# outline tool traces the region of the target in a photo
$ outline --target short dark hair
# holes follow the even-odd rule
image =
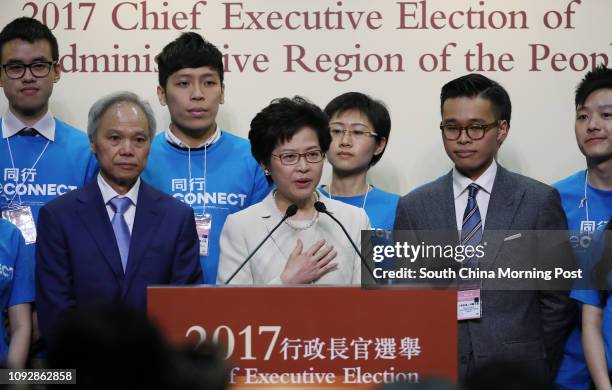
[[[441,99],[441,112],[446,99],[463,97],[474,98],[478,97],[489,100],[493,106],[493,110],[498,120],[505,120],[510,126],[511,114],[511,103],[509,95],[503,86],[483,75],[473,73],[455,79],[447,83],[442,87],[440,99]]]
[[[17,39],[20,39],[30,43],[41,40],[45,40],[48,41],[51,48],[52,61],[59,61],[59,52],[57,40],[56,38],[47,26],[35,19],[27,17],[21,17],[16,19],[15,19],[5,26],[0,33],[0,61],[2,61],[1,55],[4,45],[10,41]]]
[[[314,104],[299,96],[291,98],[281,98],[272,100],[270,104],[258,113],[251,122],[248,137],[251,143],[251,150],[254,157],[257,162],[266,166],[269,165],[273,149],[280,143],[288,141],[300,130],[305,127],[309,127],[316,132],[321,150],[325,153],[329,148],[331,141],[328,118],[322,110]],[[272,180],[267,176],[269,183]]]
[[[174,73],[185,68],[195,68],[207,66],[218,72],[221,83],[223,83],[224,77],[223,56],[217,47],[203,38],[201,35],[193,32],[188,32],[182,34],[176,39],[165,46],[162,51],[157,57],[159,85],[165,89],[168,78]]]
[[[612,89],[612,69],[608,68],[602,64],[593,70],[587,73],[578,85],[576,89],[575,98],[575,104],[576,108],[583,105],[586,101],[589,95],[595,91],[601,89]]]
[[[111,306],[107,305],[72,312],[59,324],[53,336],[48,341],[48,363],[50,368],[57,368],[69,367],[78,370],[78,381],[84,388],[95,389],[111,388],[113,383],[122,383],[128,388],[146,388],[169,389],[173,372],[167,368],[171,363],[168,348],[157,330],[144,314],[119,304]],[[99,368],[106,367],[105,371]]]
[[[366,116],[375,129],[372,130],[378,134],[377,140],[384,138],[388,141],[390,135],[391,125],[391,119],[388,110],[382,101],[376,100],[365,94],[358,92],[349,92],[338,96],[328,103],[324,110],[330,119],[337,114],[338,115],[350,110],[355,110]],[[369,166],[372,166],[380,160],[386,148],[386,144],[385,147],[381,153],[372,157]]]

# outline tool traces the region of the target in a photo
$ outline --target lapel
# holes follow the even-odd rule
[[[279,222],[282,218],[280,212],[276,206],[273,195],[273,191],[271,191],[261,203],[261,210],[259,216],[266,228],[266,235],[270,233]],[[275,244],[278,250],[282,253],[282,242],[277,241],[274,234],[270,238]],[[280,226],[279,229],[283,229]]]
[[[159,210],[158,202],[161,198],[160,194],[156,193],[152,188],[141,179],[135,216],[130,242],[130,246],[127,265],[123,296],[127,294],[131,281],[142,263],[145,252],[150,245],[154,234],[161,223],[161,219],[159,217],[163,210]]]
[[[431,190],[427,195],[427,199],[423,199],[422,208],[426,213],[430,215],[430,225],[428,228],[432,230],[443,230],[456,231],[457,227],[453,189],[452,169],[449,173],[433,182]],[[459,238],[457,234],[457,242]]]
[[[483,243],[487,242],[487,248],[486,250],[488,261],[482,264],[484,269],[491,269],[496,259],[503,242],[501,237],[505,237],[504,231],[510,229],[512,223],[517,210],[524,193],[525,189],[517,184],[509,172],[502,167],[498,165],[498,170],[495,178],[489,203],[485,223],[485,228],[483,234]]]
[[[116,240],[102,196],[95,178],[82,188],[77,197],[79,203],[77,212],[82,222],[93,238],[99,250],[108,264],[116,278],[117,282],[121,285],[124,279],[124,274]]]

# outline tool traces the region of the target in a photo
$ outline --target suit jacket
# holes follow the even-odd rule
[[[178,285],[202,283],[202,273],[199,261],[199,245],[193,212],[190,207],[148,185],[141,179],[126,269],[124,273],[114,232],[96,179],[81,187],[46,204],[40,211],[37,228],[36,278],[38,318],[43,336],[48,338],[64,316],[72,310],[90,308],[97,305],[121,303],[142,311],[146,311],[146,287],[153,285]]]
[[[320,284],[359,284],[361,280],[361,260],[339,226],[327,215],[320,214],[317,221],[311,228],[302,231],[296,230],[283,223],[256,253],[231,282],[231,284],[281,284],[280,276],[290,255],[300,238],[304,244],[303,251],[305,251],[318,240],[325,239],[328,245],[333,245],[339,254],[331,261],[338,264],[337,268],[328,272],[313,283]],[[276,206],[272,192],[263,201],[229,216],[226,221],[222,232],[220,244],[221,250],[218,277],[218,283],[225,283],[232,274],[273,228],[278,224],[282,217],[281,213]],[[321,196],[320,200],[335,217],[341,221],[358,247],[361,241],[361,231],[370,229],[369,219],[363,210],[347,204]]]
[[[560,363],[564,343],[576,312],[575,304],[569,297],[569,291],[501,291],[483,290],[481,294],[482,315],[480,320],[460,321],[458,325],[459,347],[459,376],[463,379],[468,373],[468,368],[477,368],[491,361],[500,360],[529,362],[530,367],[539,367],[547,374],[554,374]],[[510,172],[499,165],[490,197],[483,235],[483,242],[487,242],[486,259],[489,265],[502,266],[513,258],[521,240],[503,241],[498,231],[513,230],[567,230],[567,223],[558,192],[553,188],[529,178]],[[394,230],[457,230],[451,171],[446,175],[413,191],[401,199],[398,206]],[[563,251],[570,256],[569,244]]]

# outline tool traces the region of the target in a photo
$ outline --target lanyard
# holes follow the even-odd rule
[[[586,221],[589,221],[588,197],[587,191],[588,187],[588,170],[585,171],[584,192],[584,196],[581,200],[579,205],[579,209],[580,208],[584,207],[585,209]]]
[[[206,194],[207,178],[206,180],[207,174],[207,147],[212,142],[208,142],[204,145],[203,178],[203,191],[204,201],[202,207],[202,214],[206,214]],[[188,168],[189,176],[189,185],[191,189],[192,183],[191,157],[191,149],[192,148],[188,147],[188,160],[189,170]]]
[[[44,147],[42,151],[39,155],[30,169],[30,171],[34,169],[44,154],[46,150],[50,143],[50,140],[47,140],[47,142]],[[11,164],[13,169],[15,169],[15,165],[11,147],[10,142],[10,137],[7,137],[7,143]],[[16,195],[18,197],[20,205],[22,202],[21,198],[17,189],[15,189],[15,193],[8,203],[11,205]]]

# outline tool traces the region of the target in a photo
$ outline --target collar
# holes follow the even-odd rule
[[[452,172],[453,187],[454,199],[456,199],[466,191],[468,186],[473,183],[477,184],[479,187],[490,195],[492,190],[497,171],[498,165],[494,159],[490,165],[483,174],[474,181],[460,173],[454,166]]]
[[[211,145],[218,141],[221,135],[221,129],[217,126],[215,131],[211,137],[203,143],[194,148],[191,148],[187,145],[181,140],[168,128],[165,132],[165,139],[171,144],[180,148],[189,149],[198,149],[210,146]]]
[[[2,137],[6,139],[7,138],[15,135],[25,127],[29,127],[33,128],[50,141],[54,141],[56,124],[51,112],[49,111],[37,122],[32,126],[27,126],[8,109],[2,119]]]
[[[260,216],[263,218],[270,218],[280,220],[285,213],[279,210],[274,199],[274,192],[277,189],[274,189],[268,193],[268,195],[261,201],[262,207]],[[329,209],[330,201],[333,202],[329,197],[323,196],[321,192],[315,189],[314,193],[316,194],[317,200],[322,202],[328,207],[328,211],[332,211]]]
[[[102,195],[103,201],[106,206],[110,200],[117,196],[122,197],[128,197],[131,201],[134,206],[136,206],[139,191],[140,183],[140,176],[136,182],[130,190],[124,195],[119,195],[104,179],[100,173],[98,173],[97,178],[97,183]]]

